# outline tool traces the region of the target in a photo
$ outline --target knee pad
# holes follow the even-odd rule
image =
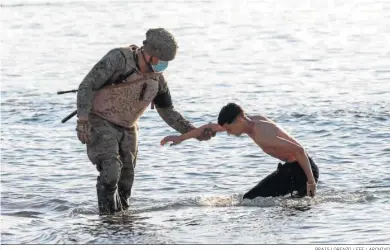
[[[110,158],[103,161],[99,164],[101,168],[100,175],[100,181],[102,185],[109,189],[114,189],[116,188],[120,178],[122,166],[122,162],[117,158]]]

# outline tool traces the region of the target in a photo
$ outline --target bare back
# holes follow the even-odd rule
[[[254,132],[249,135],[254,141],[265,153],[282,161],[287,162],[291,162],[296,161],[295,156],[290,152],[283,151],[277,148],[268,146],[266,141],[273,137],[279,137],[299,145],[301,144],[298,141],[287,133],[283,128],[270,119],[266,117],[262,116],[248,116],[255,124]]]

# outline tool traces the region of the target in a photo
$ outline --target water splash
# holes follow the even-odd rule
[[[176,210],[181,208],[190,207],[237,207],[241,206],[256,207],[304,207],[312,205],[317,205],[327,203],[354,204],[359,203],[366,203],[375,201],[378,197],[373,193],[366,191],[359,191],[351,193],[337,191],[341,194],[335,194],[335,191],[328,191],[326,192],[317,194],[317,196],[313,198],[308,197],[298,198],[291,198],[290,196],[280,197],[258,197],[252,200],[243,199],[243,194],[235,194],[223,196],[205,196],[190,198],[185,198],[181,200],[172,202],[154,201],[153,203],[157,205],[131,210],[135,213],[141,213],[168,210],[172,209]]]

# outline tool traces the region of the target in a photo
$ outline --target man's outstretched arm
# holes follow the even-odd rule
[[[221,132],[226,130],[225,129],[217,124],[214,124],[210,123],[197,128],[192,130],[186,133],[179,136],[168,136],[164,138],[161,142],[162,147],[163,146],[168,142],[174,142],[170,145],[175,145],[180,143],[183,141],[194,138],[198,138],[201,137],[204,132],[205,131],[209,131],[209,132],[214,134],[214,136],[217,132]]]

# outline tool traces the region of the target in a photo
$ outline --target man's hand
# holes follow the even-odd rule
[[[314,197],[316,194],[316,182],[314,181],[308,181],[307,184],[307,195],[311,197]]]
[[[216,132],[214,131],[210,128],[205,128],[202,133],[201,136],[200,136],[196,138],[200,141],[209,140],[216,135]]]
[[[183,141],[180,138],[180,136],[169,136],[165,137],[160,143],[162,147],[163,146],[167,143],[171,141],[172,142],[174,142],[169,145],[171,146],[176,145],[181,143]]]
[[[76,129],[78,138],[84,145],[85,143],[89,144],[91,140],[91,125],[88,120],[88,119],[80,117],[77,122],[77,123]]]

